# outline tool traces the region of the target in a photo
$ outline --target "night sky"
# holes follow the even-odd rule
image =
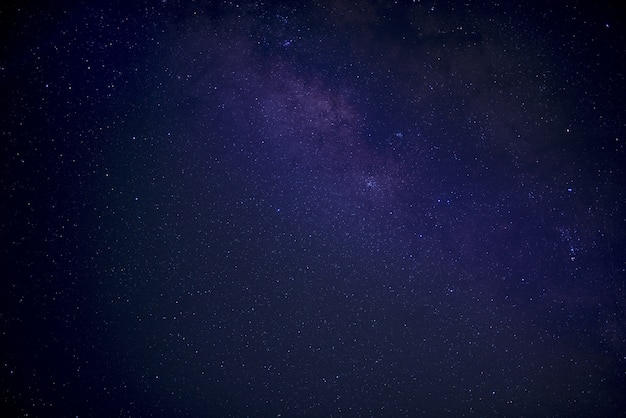
[[[0,407],[7,416],[73,417],[212,416],[520,416],[626,416],[626,17],[606,1],[346,1],[164,1],[72,2],[5,1],[0,8],[0,260]]]

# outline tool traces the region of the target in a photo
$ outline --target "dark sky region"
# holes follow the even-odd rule
[[[5,1],[0,8],[1,257],[0,322],[0,400],[5,416],[87,417],[262,416],[601,417],[626,416],[626,81],[626,20],[616,1],[568,1],[188,1],[133,2]]]

